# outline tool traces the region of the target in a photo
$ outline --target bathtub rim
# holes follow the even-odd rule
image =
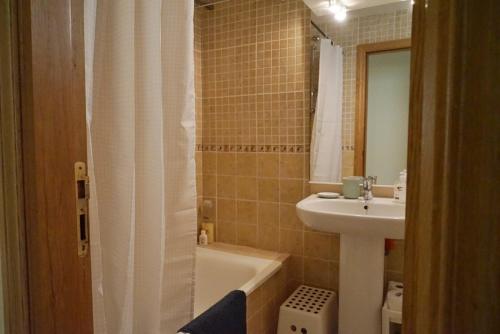
[[[217,242],[209,245],[202,246],[197,244],[197,248],[226,253],[238,256],[258,258],[258,259],[270,261],[264,268],[248,281],[236,289],[243,291],[248,296],[266,282],[271,277],[276,273],[283,268],[283,263],[289,256],[288,254],[258,249],[250,247]]]

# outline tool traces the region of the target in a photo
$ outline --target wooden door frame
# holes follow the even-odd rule
[[[365,44],[361,44],[357,46],[356,88],[356,103],[355,126],[355,141],[354,164],[354,174],[356,175],[365,176],[365,171],[366,126],[366,116],[367,100],[366,96],[367,84],[367,59],[370,54],[396,51],[404,49],[411,49],[411,39],[400,39],[381,42]]]
[[[83,0],[61,0],[50,2],[4,0],[0,4],[0,142],[0,246],[5,313],[6,333],[26,334],[33,333],[92,333],[92,321],[90,257],[78,257],[75,173],[73,164],[77,161],[86,161],[83,19]],[[57,141],[62,137],[70,140]]]
[[[17,19],[18,10],[17,1],[5,0],[0,3],[0,67],[0,160],[2,167],[0,175],[0,247],[2,275],[5,328],[5,333],[30,333],[29,320],[27,270],[23,190],[21,126],[21,116],[19,88],[19,45]]]
[[[447,334],[500,333],[500,328],[500,236],[500,113],[498,107],[500,68],[498,60],[500,32],[498,21],[500,2],[496,0],[485,0],[480,3],[464,0],[416,0],[413,11],[409,142],[408,157],[408,190],[406,214],[406,235],[405,239],[403,329],[404,334]]]
[[[80,236],[89,236],[85,207],[80,212],[76,205],[84,205],[86,196],[83,184],[77,201],[77,189],[75,163],[87,161],[85,106],[84,13],[84,0],[59,0],[43,1],[21,0],[18,14],[19,26],[21,75],[20,88],[22,122],[23,178],[25,186],[24,205],[29,296],[29,315],[31,331],[37,334],[70,333],[89,334],[93,330],[90,250],[81,257]]]

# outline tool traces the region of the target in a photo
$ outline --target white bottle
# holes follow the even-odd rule
[[[407,182],[407,172],[405,168],[400,174],[400,178],[398,188],[399,202],[404,203],[406,202],[406,198]]]
[[[199,238],[199,245],[208,245],[208,237],[205,230],[201,230],[201,232]]]
[[[397,180],[394,182],[393,191],[393,197],[395,201],[399,201],[399,180]]]

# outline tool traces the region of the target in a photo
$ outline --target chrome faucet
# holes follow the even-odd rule
[[[377,178],[376,176],[368,176],[363,179],[363,190],[364,192],[363,197],[365,201],[370,200],[373,198],[372,192],[372,188],[373,184],[376,184]]]

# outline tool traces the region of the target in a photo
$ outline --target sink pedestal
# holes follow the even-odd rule
[[[310,228],[321,231],[340,234],[339,316],[339,334],[381,334],[381,308],[383,300],[384,260],[384,239],[403,239],[405,227],[405,204],[396,203],[392,198],[374,198],[367,203],[361,200],[339,199],[323,199],[314,194],[298,202],[297,207],[298,217]]]
[[[381,334],[381,310],[383,299],[384,261],[384,238],[358,235],[341,234],[340,239],[339,307],[339,334]]]

